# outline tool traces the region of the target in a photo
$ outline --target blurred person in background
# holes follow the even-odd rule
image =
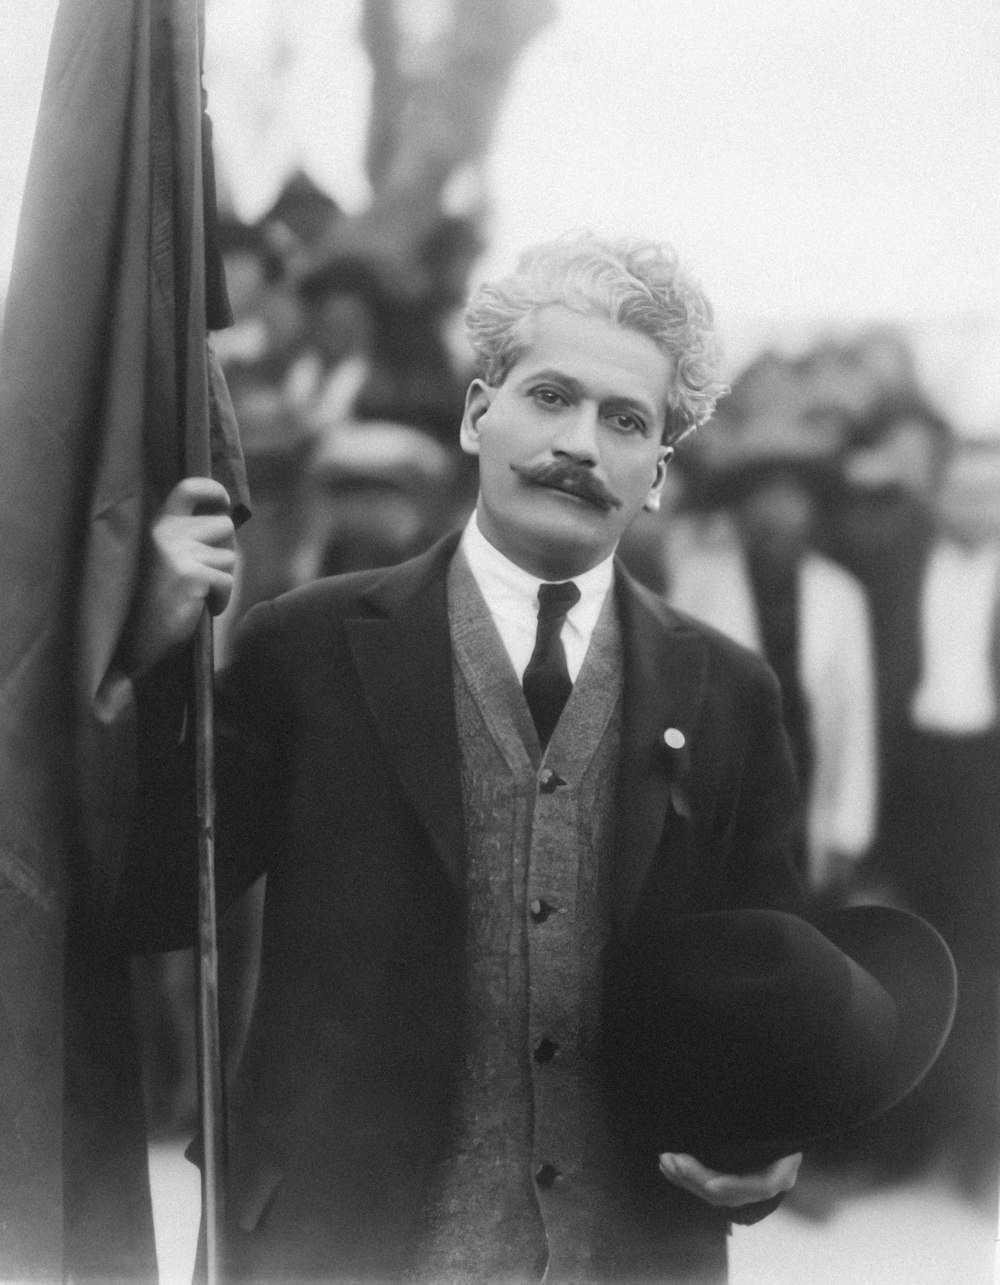
[[[874,666],[869,615],[863,591],[854,577],[815,550],[813,535],[816,490],[831,486],[831,470],[797,454],[777,455],[735,465],[707,482],[709,511],[681,516],[673,532],[670,601],[764,655],[778,676],[783,695],[783,718],[794,749],[802,801],[796,857],[803,879],[815,903],[849,899],[855,891],[860,864],[869,856],[875,833],[878,768]]]
[[[469,514],[455,512],[454,456],[425,432],[407,425],[381,421],[352,421],[334,426],[313,451],[308,470],[308,491],[303,504],[306,528],[295,552],[293,571],[295,583],[304,584],[320,576],[392,566],[422,552]]]
[[[417,251],[417,257],[410,268],[382,260],[372,248],[320,250],[301,262],[295,272],[298,292],[305,310],[307,343],[287,387],[294,402],[311,421],[322,426],[348,419],[397,421],[424,431],[458,456],[452,427],[461,413],[466,371],[459,370],[446,332],[470,268],[482,245],[471,220],[441,216]]]
[[[862,415],[846,421],[842,467],[845,485],[838,502],[829,512],[820,537],[828,554],[853,573],[865,588],[872,616],[878,683],[880,743],[886,777],[892,777],[900,739],[909,723],[909,708],[920,670],[918,604],[925,563],[936,531],[935,501],[951,451],[953,432],[941,415],[916,392],[887,393]],[[883,795],[884,826],[894,825],[892,792]]]
[[[985,516],[1000,500],[988,452],[957,446],[953,428],[916,388],[895,388],[881,395],[866,413],[849,421],[842,464],[845,487],[838,501],[825,512],[820,544],[865,586],[875,638],[881,768],[878,830],[868,874],[874,894],[920,912],[940,930],[954,952],[959,975],[959,1006],[946,1054],[916,1094],[878,1123],[856,1159],[874,1180],[902,1181],[929,1172],[943,1172],[962,1193],[990,1208],[996,1206],[1000,1139],[997,994],[1000,834],[998,818],[996,705],[995,522]]]
[[[959,971],[959,1006],[949,1048],[913,1102],[901,1108],[910,1143],[924,1163],[939,1166],[964,1194],[990,1208],[996,1206],[1000,1155],[1000,1065],[997,1054],[1000,1037],[1000,694],[1000,453],[992,446],[957,445],[949,455],[932,502],[933,530],[922,542],[906,608],[915,615],[915,637],[907,654],[913,667],[886,771],[887,808],[880,839],[880,865],[898,900],[935,923],[951,947]],[[905,459],[917,456],[917,446],[910,440]]]
[[[955,447],[952,428],[919,392],[910,359],[893,336],[873,335],[852,344],[823,344],[792,362],[767,353],[737,380],[715,436],[698,444],[669,536],[667,581],[672,601],[765,651],[783,683],[785,714],[813,818],[807,824],[810,886],[815,893],[900,904],[921,913],[942,932],[955,954],[961,983],[958,1015],[948,1051],[916,1095],[864,1132],[820,1147],[809,1172],[830,1163],[842,1173],[828,1192],[809,1183],[794,1203],[802,1212],[830,1213],[828,1200],[875,1181],[899,1181],[941,1172],[986,1209],[996,1206],[1000,1122],[997,1006],[1000,834],[996,708],[998,675],[997,532],[1000,501],[995,451]],[[845,786],[834,809],[835,793],[812,794],[822,777]]]
[[[381,288],[372,266],[356,259],[327,262],[298,281],[296,288],[304,313],[304,339],[301,351],[287,378],[286,390],[295,410],[314,425],[343,421],[354,416],[357,399],[371,372]]]
[[[259,220],[259,226],[264,230],[269,244],[287,266],[291,266],[300,257],[309,255],[343,216],[340,206],[328,193],[319,187],[307,173],[299,169],[287,179],[272,205]]]
[[[455,443],[454,424],[461,416],[465,390],[470,374],[467,344],[462,351],[465,361],[459,360],[451,328],[465,298],[469,273],[483,246],[475,221],[470,217],[440,216],[417,248],[412,281],[400,281],[398,274],[386,273],[385,286],[377,312],[370,375],[359,393],[354,410],[359,419],[392,420],[420,429],[434,438],[460,462],[463,458]]]
[[[767,658],[781,682],[784,721],[794,749],[802,799],[796,858],[804,881],[816,904],[850,898],[874,839],[879,768],[873,647],[868,607],[859,581],[816,549],[818,512],[838,494],[840,429],[836,388],[818,388],[810,364],[764,355],[737,378],[713,436],[685,469],[681,510],[670,523],[668,593],[671,603],[714,625]]]
[[[761,1218],[794,1182],[801,1156],[795,1153],[743,1174],[717,1173],[692,1156],[657,1155],[651,1137],[614,1131],[616,1094],[631,1102],[627,1075],[604,1082],[601,1004],[605,959],[635,960],[645,933],[685,910],[802,904],[787,850],[795,812],[793,771],[775,678],[758,657],[674,611],[634,583],[613,558],[621,534],[641,511],[659,506],[676,423],[704,423],[721,389],[710,307],[667,249],[646,243],[608,244],[584,237],[536,248],[510,278],[479,290],[468,321],[483,366],[468,388],[460,441],[481,469],[476,511],[463,530],[398,568],[326,578],[249,614],[219,690],[220,898],[267,869],[264,946],[254,1019],[231,1097],[232,1176],[228,1236],[235,1278],[464,1281],[724,1281],[728,1223]],[[134,634],[140,670],[165,655],[200,613],[206,594],[228,590],[228,519],[193,514],[220,489],[205,480],[180,484],[153,531],[163,573]],[[182,754],[170,744],[147,779],[152,791],[126,893],[139,935],[188,910],[163,812],[165,783],[188,781]],[[553,622],[542,618],[553,586],[564,602]],[[533,679],[545,661],[554,683]]]
[[[277,388],[285,378],[302,344],[303,312],[289,281],[286,256],[275,246],[275,238],[265,220],[249,225],[231,215],[220,220],[219,241],[234,320],[231,327],[213,333],[212,344],[225,373],[231,394],[236,399],[244,382],[256,387],[262,382]]]

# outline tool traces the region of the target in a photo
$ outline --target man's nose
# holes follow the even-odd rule
[[[599,423],[599,412],[597,407],[585,402],[581,402],[569,409],[568,413],[561,416],[556,434],[550,446],[554,454],[566,456],[581,464],[596,465],[599,459],[598,427]]]

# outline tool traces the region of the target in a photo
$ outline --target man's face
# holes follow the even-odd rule
[[[476,516],[483,535],[513,562],[542,579],[559,580],[583,573],[611,554],[627,527],[644,507],[656,508],[663,486],[668,452],[662,442],[673,361],[647,336],[595,315],[581,315],[559,304],[540,309],[531,320],[530,342],[525,352],[496,388],[476,379],[469,388],[461,433],[462,449],[479,457],[480,487]]]

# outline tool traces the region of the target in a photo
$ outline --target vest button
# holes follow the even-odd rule
[[[533,1054],[534,1060],[538,1063],[546,1063],[552,1061],[558,1052],[560,1047],[558,1043],[547,1037],[543,1037],[536,1046]]]
[[[550,1163],[546,1162],[539,1167],[535,1173],[535,1180],[538,1186],[544,1189],[551,1188],[555,1182],[560,1176],[558,1169]]]
[[[529,908],[532,920],[537,923],[544,923],[557,909],[544,900],[536,899],[531,901]]]

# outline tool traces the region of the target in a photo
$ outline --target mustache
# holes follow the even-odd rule
[[[522,465],[513,463],[509,466],[525,483],[560,490],[578,497],[605,511],[622,507],[622,501],[586,466],[567,460],[552,460],[540,464]]]

